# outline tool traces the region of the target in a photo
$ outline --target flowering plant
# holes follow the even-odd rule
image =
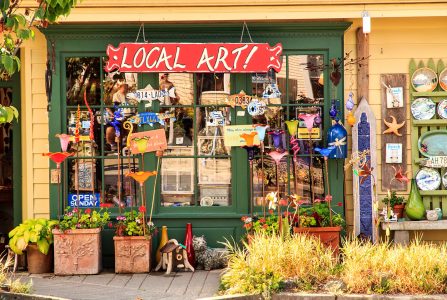
[[[110,219],[110,216],[108,212],[101,209],[98,211],[88,208],[84,210],[75,207],[73,208],[67,207],[64,214],[63,218],[59,223],[58,228],[63,231],[71,229],[85,229],[100,228],[106,225]]]
[[[115,234],[118,236],[144,236],[142,235],[151,236],[155,232],[156,226],[151,222],[145,220],[142,209],[137,213],[133,211],[127,212],[122,216],[117,216],[117,223],[115,226],[116,229]]]
[[[273,234],[274,232],[278,233],[279,232],[279,228],[278,217],[274,214],[270,214],[269,216],[263,217],[255,215],[253,217],[245,216],[240,219],[244,222],[243,228],[244,227],[247,231],[248,234],[250,231],[259,232],[264,232],[268,234]]]

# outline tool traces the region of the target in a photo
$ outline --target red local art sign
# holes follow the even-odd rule
[[[115,70],[122,72],[193,72],[212,73],[216,72],[221,73],[266,73],[272,68],[278,73],[281,69],[281,63],[280,56],[282,52],[282,45],[278,44],[271,48],[268,43],[209,43],[205,44],[197,43],[122,43],[116,48],[110,45],[107,48],[108,62],[104,69],[108,72]]]

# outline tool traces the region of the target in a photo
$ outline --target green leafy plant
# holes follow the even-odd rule
[[[9,239],[10,237],[9,246],[14,252],[18,254],[23,254],[22,251],[26,249],[29,243],[36,243],[39,251],[46,255],[48,253],[50,246],[53,242],[53,236],[51,230],[57,225],[58,221],[40,218],[38,219],[30,219],[19,225],[9,232]]]
[[[73,7],[77,4],[78,0],[38,0],[38,7],[34,9],[21,7],[21,0],[0,0],[0,26],[2,38],[0,42],[0,77],[7,80],[9,76],[20,70],[21,63],[20,59],[17,55],[18,50],[23,42],[23,41],[34,38],[35,34],[33,27],[42,28],[46,28],[49,23],[53,23],[57,21],[59,17],[68,15]]]
[[[0,124],[11,123],[15,117],[17,121],[18,119],[19,114],[17,109],[13,106],[2,106],[0,103]]]
[[[401,205],[405,203],[406,199],[402,196],[397,196],[396,192],[394,191],[391,192],[390,191],[386,197],[382,199],[382,203],[386,204],[384,205],[390,205],[388,206],[393,207],[396,205]]]
[[[59,230],[63,231],[71,229],[84,229],[101,228],[107,224],[110,220],[110,216],[108,212],[101,209],[98,211],[88,208],[84,210],[76,208],[71,209],[69,206],[66,210],[62,220],[59,222],[58,226]]]
[[[122,216],[119,216],[116,218],[118,222],[115,226],[116,229],[115,234],[118,236],[144,236],[142,235],[151,236],[155,232],[156,226],[151,222],[144,220],[144,216],[141,208],[138,213],[133,211],[127,212]]]
[[[300,227],[330,227],[330,216],[328,204],[324,202],[320,202],[315,204],[312,206],[304,206],[300,208]],[[341,215],[333,212],[332,215],[332,225],[335,226],[341,226],[341,227],[345,226],[345,221]],[[293,223],[297,223],[297,219],[296,216]]]

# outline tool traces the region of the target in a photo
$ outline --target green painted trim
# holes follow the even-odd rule
[[[20,73],[16,72],[9,81],[0,81],[0,87],[11,87],[13,95],[12,105],[16,107],[19,112],[19,121],[14,120],[12,124],[13,128],[12,133],[13,161],[13,225],[15,226],[19,225],[22,221],[22,166],[21,133],[21,123],[22,119],[21,104],[21,94]]]

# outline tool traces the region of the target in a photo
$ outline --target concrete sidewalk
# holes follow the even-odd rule
[[[36,274],[18,273],[15,275],[22,278],[22,280],[32,279],[33,283],[33,294],[46,295],[77,300],[102,299],[142,300],[163,299],[173,299],[189,300],[212,296],[218,291],[220,274],[223,270],[214,270],[212,271],[182,272],[172,273],[167,276],[160,272],[153,272],[149,274],[117,274],[110,272],[104,272],[98,275],[64,276],[56,276],[52,274]]]

